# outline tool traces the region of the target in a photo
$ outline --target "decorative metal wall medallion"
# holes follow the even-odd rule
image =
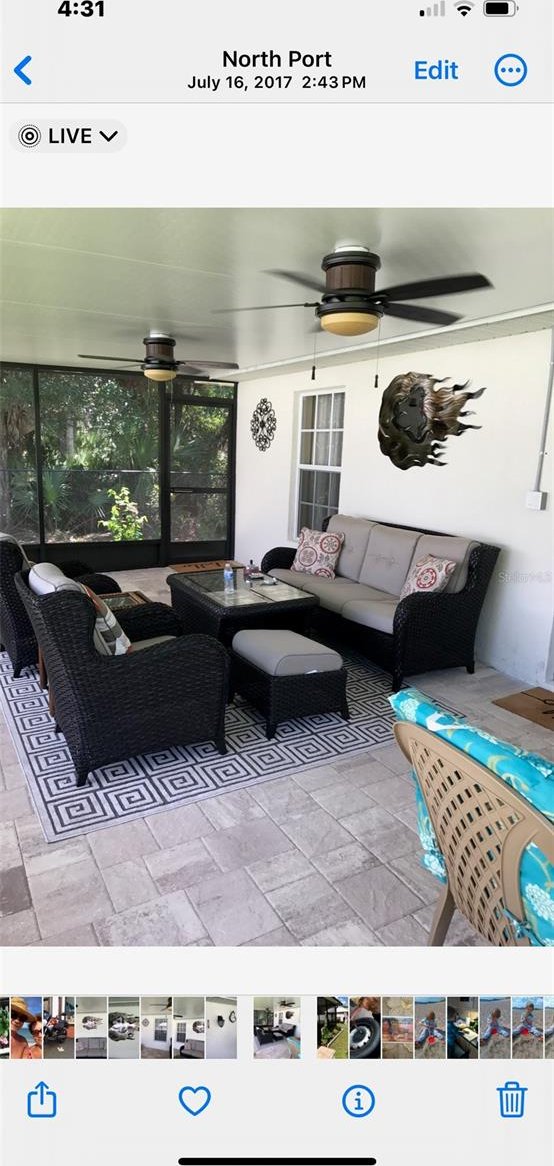
[[[257,448],[261,451],[267,451],[275,435],[277,424],[276,415],[271,402],[265,398],[261,398],[252,415],[250,426],[253,440]]]
[[[461,435],[468,429],[478,429],[482,427],[463,423],[460,419],[472,415],[472,411],[463,411],[467,401],[482,396],[485,387],[473,392],[467,391],[468,382],[462,385],[446,386],[444,382],[450,378],[436,378],[431,375],[410,372],[395,377],[384,391],[379,416],[379,442],[382,453],[390,458],[394,465],[403,470],[413,467],[429,464],[442,466],[448,464],[441,459],[447,437]]]

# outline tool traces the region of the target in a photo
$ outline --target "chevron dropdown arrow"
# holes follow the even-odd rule
[[[110,135],[101,130],[99,132],[101,137],[108,143],[112,141],[117,135],[119,131],[116,128]]]

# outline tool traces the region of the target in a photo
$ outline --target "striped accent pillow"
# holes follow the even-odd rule
[[[132,644],[114,615],[102,598],[98,596],[91,590],[83,585],[83,589],[92,601],[95,609],[95,621],[93,637],[94,646],[99,653],[106,656],[113,656],[126,654],[131,650]]]

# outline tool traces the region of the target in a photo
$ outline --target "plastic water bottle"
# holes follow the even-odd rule
[[[234,591],[234,572],[231,564],[227,562],[224,567],[223,575],[224,583],[224,591],[227,593]]]

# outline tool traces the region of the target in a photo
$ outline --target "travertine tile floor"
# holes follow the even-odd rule
[[[336,763],[194,804],[57,844],[45,843],[6,726],[0,726],[0,794],[3,942],[9,945],[425,945],[439,884],[421,867],[412,789],[405,760],[394,744]],[[480,666],[473,677],[458,669],[414,677],[411,681],[432,696],[442,698],[496,735],[552,757],[552,733],[491,704],[492,700],[522,687],[519,681]],[[168,600],[167,569],[117,573],[122,588],[138,587],[156,599]],[[483,942],[457,914],[447,936],[448,945],[477,945]]]

